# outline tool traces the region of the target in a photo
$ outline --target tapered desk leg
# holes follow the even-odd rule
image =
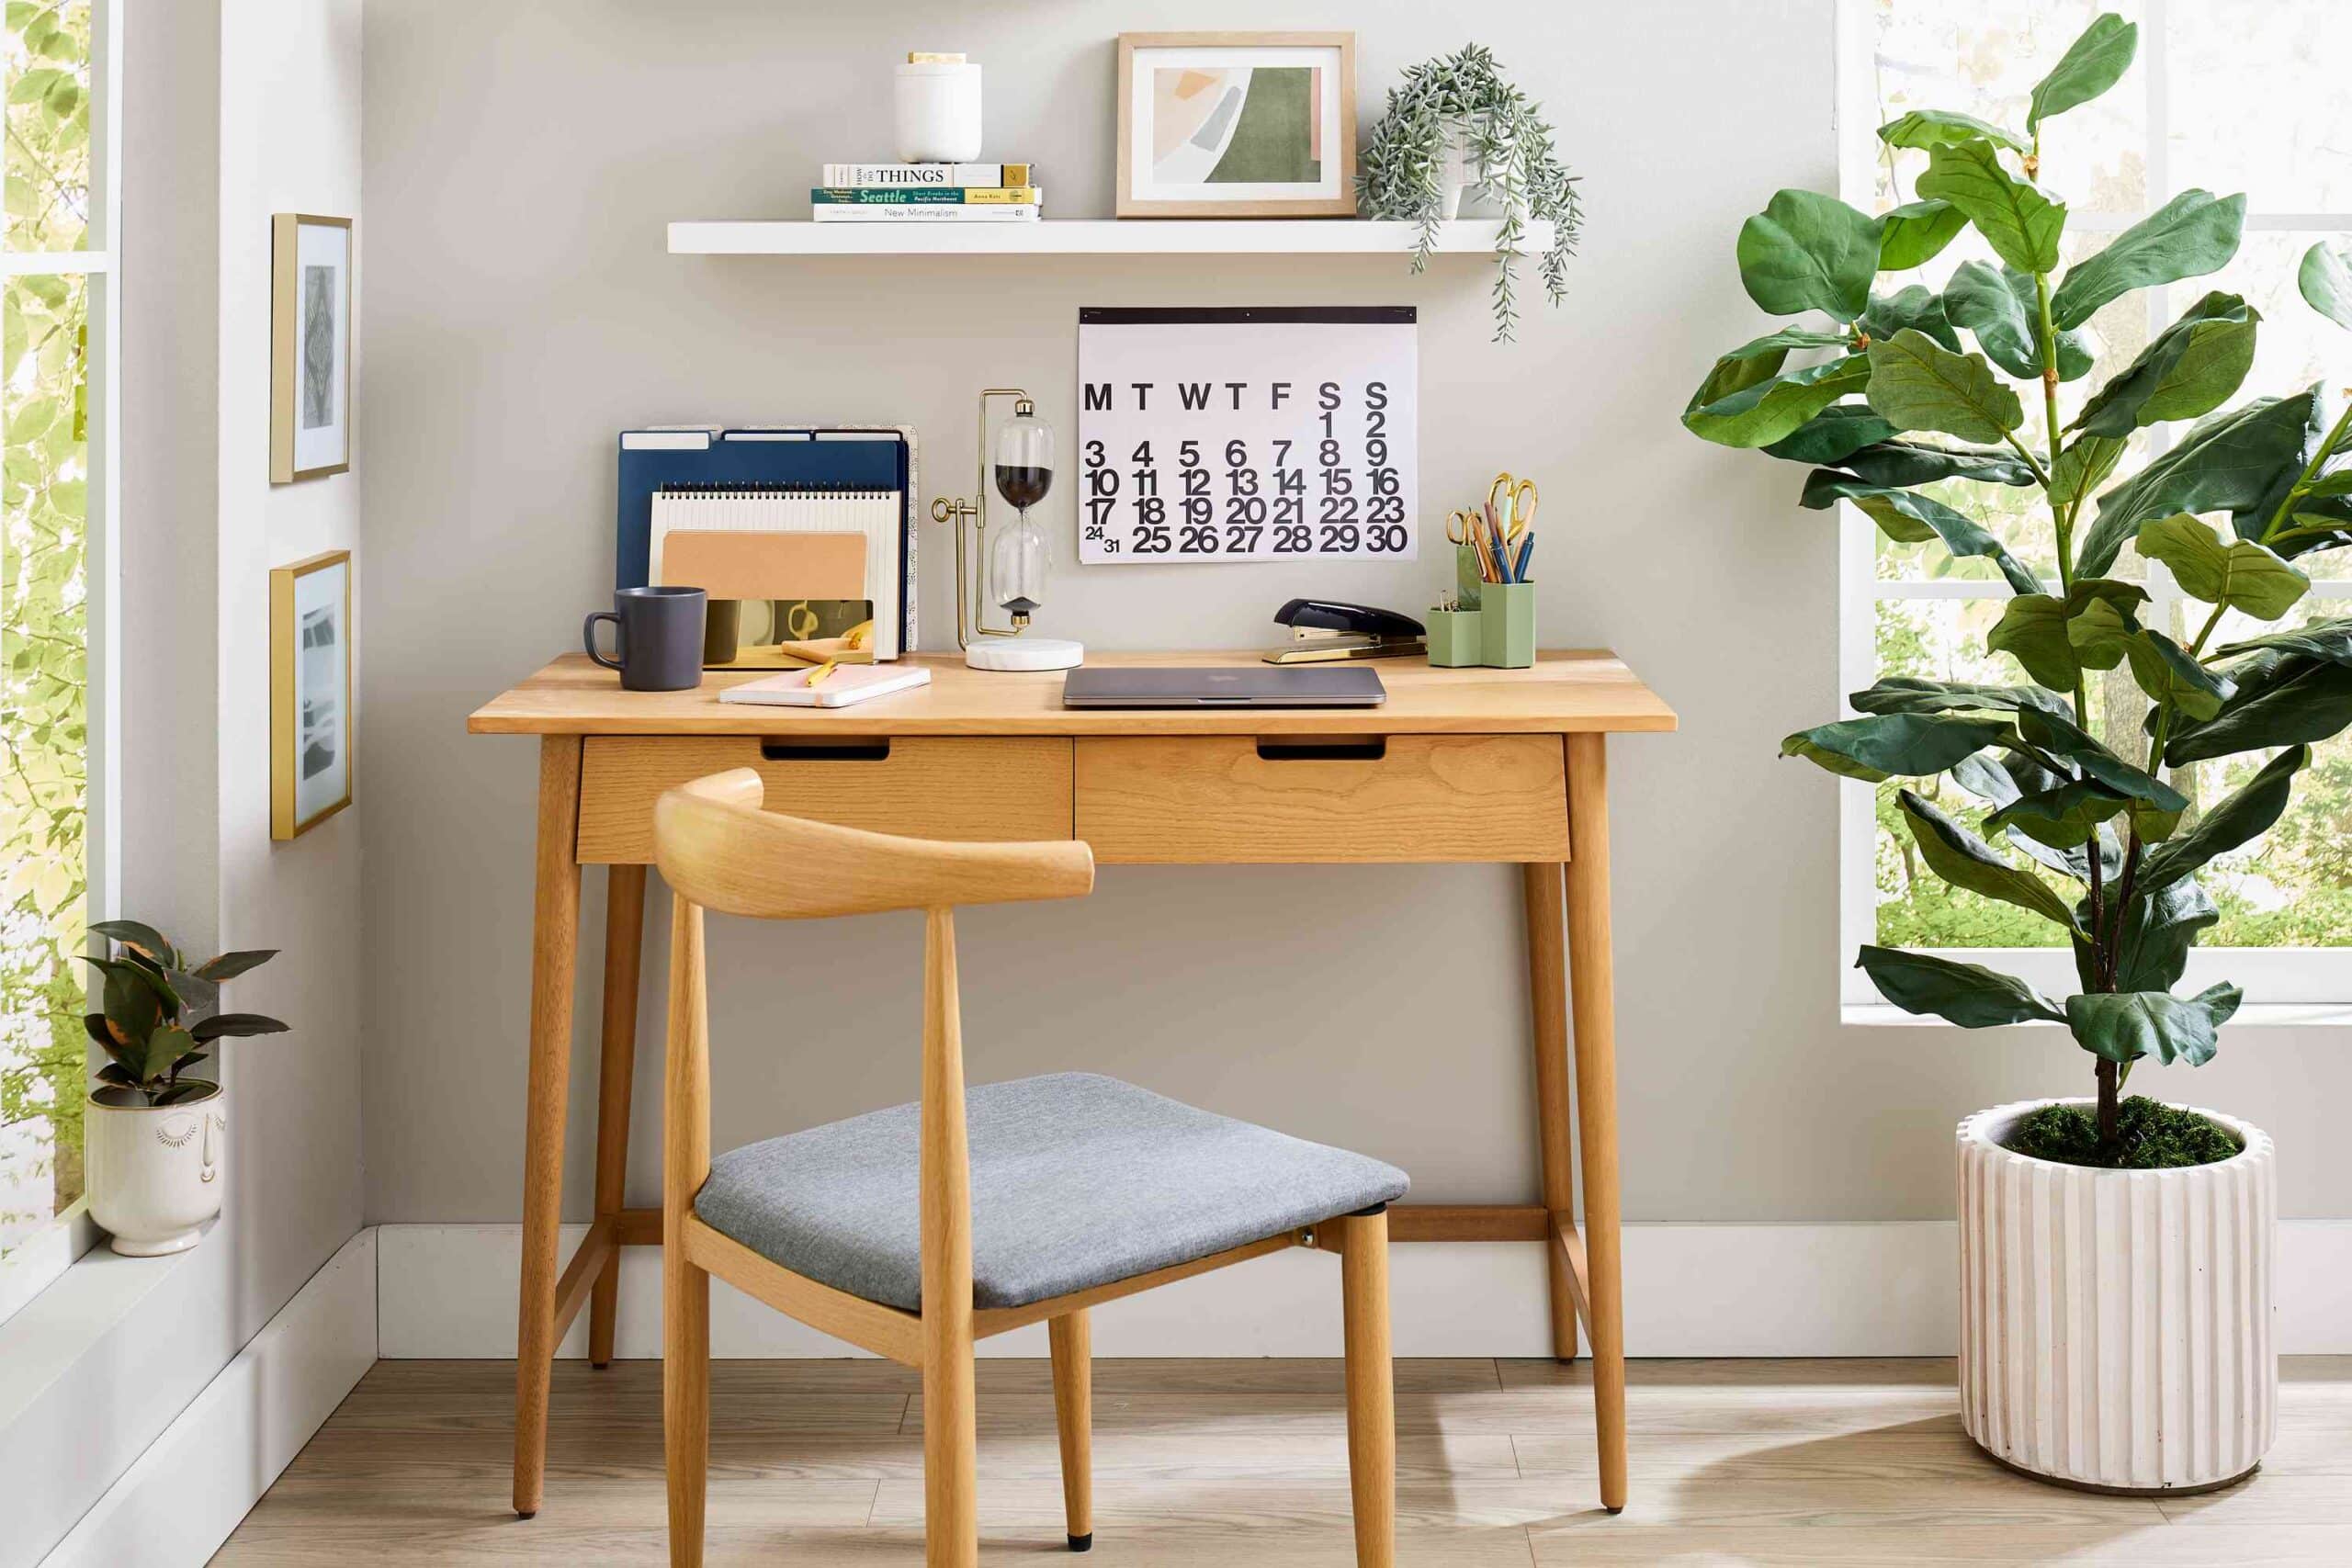
[[[1566,741],[1572,851],[1566,875],[1577,1116],[1585,1192],[1583,1238],[1586,1258],[1601,1501],[1611,1513],[1623,1509],[1627,1496],[1620,1194],[1615,1104],[1614,1024],[1605,739],[1601,734],[1572,734]]]
[[[531,1011],[524,1182],[524,1228],[518,1316],[514,1506],[524,1518],[537,1512],[542,1494],[547,1416],[555,1335],[558,1247],[580,882],[576,848],[582,742],[576,735],[543,738],[537,809]]]
[[[1544,1206],[1554,1223],[1572,1226],[1574,1193],[1561,867],[1556,862],[1522,864],[1526,932],[1533,1021],[1533,1045]],[[1568,1261],[1561,1247],[1546,1238],[1553,1353],[1561,1361],[1573,1360],[1577,1351],[1577,1311]]]
[[[647,867],[641,864],[613,864],[608,870],[594,1202],[596,1219],[617,1227],[624,1202],[632,1096]],[[594,1369],[608,1367],[614,1353],[618,1279],[623,1247],[613,1246],[594,1284],[590,1304],[590,1362]]]

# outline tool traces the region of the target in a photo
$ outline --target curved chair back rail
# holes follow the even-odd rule
[[[1000,843],[922,840],[805,820],[763,809],[763,782],[756,771],[745,767],[699,779],[663,793],[655,807],[655,859],[663,876],[677,892],[707,909],[762,919],[808,919],[883,911],[1079,897],[1091,891],[1095,863],[1089,845],[1074,840]]]

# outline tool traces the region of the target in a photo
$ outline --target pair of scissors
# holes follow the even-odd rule
[[[1536,513],[1540,494],[1532,479],[1519,479],[1507,471],[1498,473],[1491,485],[1485,507],[1487,521],[1507,546],[1514,554],[1521,539],[1530,527]]]

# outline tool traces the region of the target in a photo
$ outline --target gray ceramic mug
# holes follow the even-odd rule
[[[583,621],[583,641],[588,656],[597,663],[619,671],[623,689],[650,692],[695,689],[701,683],[707,595],[698,587],[655,586],[616,591],[614,611],[591,613]],[[616,658],[607,658],[597,649],[596,622],[610,621],[615,626]]]

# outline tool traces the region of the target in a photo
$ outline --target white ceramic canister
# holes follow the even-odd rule
[[[85,1102],[87,1185],[92,1218],[111,1235],[113,1250],[130,1257],[156,1256],[186,1250],[198,1242],[203,1225],[221,1210],[226,1110],[218,1086],[209,1086],[209,1093],[157,1108],[131,1090],[110,1086],[93,1092]]]
[[[895,127],[897,141],[896,157],[908,162],[969,162],[978,159],[982,147],[981,68],[978,63],[925,60],[899,63],[896,68]]]

